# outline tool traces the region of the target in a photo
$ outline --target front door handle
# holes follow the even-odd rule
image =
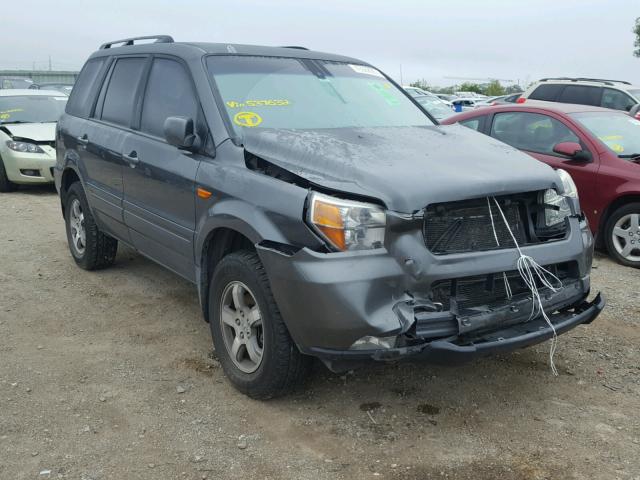
[[[123,158],[127,161],[132,168],[135,168],[135,164],[136,166],[140,161],[136,151],[132,151],[128,154],[123,154]]]
[[[84,135],[77,137],[77,142],[81,145],[85,146],[88,145],[89,141],[88,137],[85,133]]]

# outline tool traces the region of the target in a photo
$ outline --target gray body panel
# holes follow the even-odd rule
[[[206,318],[208,289],[207,252],[216,232],[223,228],[237,232],[253,243],[266,269],[275,298],[293,339],[303,352],[319,355],[324,351],[344,351],[361,336],[406,332],[409,326],[396,309],[412,298],[424,298],[437,280],[514,270],[518,253],[511,249],[434,256],[427,250],[420,226],[422,212],[427,204],[556,188],[563,191],[558,175],[549,167],[508,146],[463,127],[451,126],[308,130],[245,129],[242,139],[234,135],[211,87],[204,64],[205,55],[265,55],[315,58],[364,64],[359,60],[311,51],[241,45],[164,43],[99,50],[91,57],[142,54],[178,57],[188,68],[203,112],[202,124],[216,151],[189,153],[130,128],[117,128],[91,118],[81,119],[67,114],[60,118],[56,186],[61,192],[66,172],[75,171],[83,185],[100,228],[197,285]],[[370,200],[388,208],[385,248],[360,252],[329,253],[324,243],[304,221],[309,191],[315,189],[347,198]],[[564,298],[571,305],[581,303],[588,293],[593,241],[574,204],[565,239],[526,247],[522,250],[542,264],[574,261],[579,271],[579,285]],[[253,155],[294,175],[297,180],[283,179],[249,167],[246,158]],[[195,195],[198,186],[213,194],[206,200]],[[128,163],[124,156],[136,151],[138,162]],[[86,147],[78,144],[77,138],[86,134],[90,139]],[[598,313],[588,313],[585,322]]]
[[[244,132],[244,145],[248,151],[288,170],[314,183],[335,190],[359,194],[380,200],[391,210],[408,213],[419,210],[432,203],[532,191],[556,187],[560,188],[557,176],[550,167],[511,147],[464,127],[454,126],[337,129],[292,131],[259,129]]]

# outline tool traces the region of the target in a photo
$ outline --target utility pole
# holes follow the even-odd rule
[[[400,84],[401,86],[404,85],[403,79],[402,64],[400,64]]]

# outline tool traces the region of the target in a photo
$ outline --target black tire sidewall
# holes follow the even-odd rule
[[[259,273],[251,267],[246,255],[253,255],[245,252],[237,254],[231,254],[223,259],[215,270],[211,281],[209,300],[210,325],[213,341],[218,358],[228,378],[241,392],[251,395],[257,390],[272,383],[271,375],[277,367],[278,361],[276,357],[277,346],[275,342],[280,341],[275,334],[275,322],[281,321],[279,312],[272,298],[268,285],[264,285]],[[261,364],[255,372],[251,373],[242,372],[232,361],[224,343],[220,321],[220,311],[219,307],[225,287],[234,281],[239,281],[243,283],[251,290],[260,309],[262,321],[263,335],[263,356]]]
[[[65,225],[69,249],[76,263],[83,268],[88,269],[91,267],[91,254],[95,255],[94,251],[96,248],[93,241],[93,237],[90,233],[89,229],[95,226],[82,186],[78,183],[73,183],[69,189],[65,201]],[[84,216],[85,239],[86,241],[84,254],[80,255],[72,245],[73,242],[71,234],[70,223],[70,212],[72,205],[74,199],[78,199],[81,205]]]
[[[6,193],[15,190],[16,185],[8,179],[2,158],[0,158],[0,192]]]
[[[631,213],[636,213],[640,214],[640,203],[630,203],[623,206],[614,211],[607,221],[605,228],[605,240],[609,254],[614,259],[619,263],[623,265],[638,268],[640,268],[640,262],[633,262],[626,259],[617,252],[613,243],[613,230],[616,223],[620,218]]]

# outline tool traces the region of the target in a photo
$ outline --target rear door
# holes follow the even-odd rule
[[[131,134],[131,125],[133,117],[133,100],[137,93],[148,58],[144,56],[118,57],[112,63],[99,93],[92,119],[86,123],[86,128],[78,140],[86,144],[83,164],[86,171],[86,186],[88,195],[92,197],[90,201],[97,217],[106,230],[123,240],[128,241],[128,233],[124,224],[123,211],[123,172],[122,145],[125,138]]]
[[[518,111],[494,113],[489,134],[495,138],[523,151],[555,168],[562,168],[570,173],[576,184],[580,196],[583,209],[588,216],[595,210],[599,208],[594,201],[596,196],[592,195],[596,185],[596,177],[599,166],[599,160],[596,149],[588,138],[572,125],[559,116],[549,114]],[[553,152],[554,145],[562,142],[573,142],[578,143],[586,150],[592,152],[593,162],[576,161]]]
[[[178,59],[156,55],[152,61],[145,87],[141,94],[136,127],[137,133],[124,139],[122,150],[128,165],[124,168],[124,213],[131,240],[139,251],[193,282],[195,277],[193,244],[195,227],[195,178],[201,158],[200,154],[181,150],[165,141],[163,130],[164,122],[169,116],[182,116],[194,119],[197,125],[203,126],[201,111],[191,76],[186,65]]]

